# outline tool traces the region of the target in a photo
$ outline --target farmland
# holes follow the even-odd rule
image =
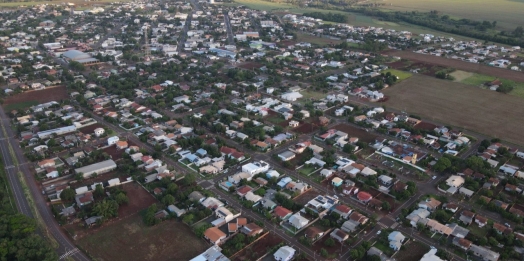
[[[499,137],[511,142],[524,145],[521,135],[524,130],[524,124],[520,123],[521,113],[524,109],[524,105],[520,98],[453,82],[448,82],[431,77],[419,75],[414,76],[384,91],[390,98],[385,104],[386,106],[414,113],[424,118],[438,122],[445,122],[457,127],[463,128],[495,137]]]
[[[98,260],[153,260],[157,261],[166,260],[189,260],[204,251],[209,246],[201,239],[196,237],[189,227],[175,220],[167,220],[153,227],[148,227],[143,224],[141,215],[136,215],[112,224],[93,234],[82,238],[78,240],[78,244],[93,257]]]
[[[432,10],[436,10],[457,18],[466,18],[476,20],[482,20],[497,21],[498,26],[506,30],[513,30],[516,26],[521,24],[522,20],[522,11],[524,8],[524,1],[504,0],[497,1],[489,0],[464,0],[460,1],[450,0],[429,0],[423,1],[401,0],[387,0],[381,1],[373,0],[373,2],[384,4],[383,9],[399,11],[413,11],[428,12]]]
[[[30,106],[42,103],[53,101],[59,101],[68,97],[65,85],[52,88],[47,88],[43,90],[33,91],[29,91],[6,98],[3,105],[6,110],[19,109],[24,109]],[[23,106],[28,106],[24,108]]]

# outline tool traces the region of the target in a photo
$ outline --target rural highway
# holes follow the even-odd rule
[[[39,215],[46,226],[48,233],[41,233],[51,235],[55,239],[59,246],[56,250],[61,259],[68,257],[72,258],[77,261],[87,261],[91,260],[87,256],[77,249],[75,245],[60,227],[43,197],[41,192],[34,179],[34,175],[28,166],[29,162],[25,158],[15,138],[15,133],[11,130],[10,120],[5,113],[2,107],[0,107],[0,119],[2,123],[2,130],[0,130],[0,151],[5,164],[6,172],[14,197],[14,201],[19,212],[34,219],[34,215],[29,204],[27,196],[24,193],[24,189],[17,173],[21,172],[27,184],[31,197],[35,204]],[[10,146],[15,155],[10,154]]]

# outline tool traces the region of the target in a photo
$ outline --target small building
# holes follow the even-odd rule
[[[343,184],[343,180],[341,178],[337,177],[336,177],[334,178],[333,178],[331,183],[332,183],[333,186],[338,187],[342,185]]]
[[[277,261],[288,261],[292,260],[295,254],[296,250],[291,247],[287,246],[283,246],[277,250],[273,255],[274,259]]]

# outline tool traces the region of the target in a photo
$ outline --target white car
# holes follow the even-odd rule
[[[377,233],[377,235],[380,235],[381,234],[381,230],[380,229]]]
[[[433,176],[432,179],[434,180],[438,177],[435,176]]]

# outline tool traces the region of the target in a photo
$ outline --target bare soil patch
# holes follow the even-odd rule
[[[243,249],[242,251],[231,257],[231,260],[236,261],[242,261],[255,260],[265,254],[272,248],[283,242],[283,239],[277,235],[272,233],[268,233],[268,234],[261,238],[256,242],[252,245]]]
[[[11,104],[15,104],[24,102],[35,101],[39,103],[44,103],[52,101],[58,101],[69,98],[67,93],[66,86],[58,86],[51,88],[47,88],[43,90],[27,91],[16,95],[10,96],[5,99],[3,106],[7,106]]]
[[[377,136],[366,131],[362,129],[345,124],[339,124],[333,127],[333,128],[340,131],[347,133],[351,137],[358,137],[360,141],[361,140],[368,143],[371,142],[375,141],[375,140]]]
[[[403,246],[399,252],[395,255],[395,259],[399,261],[406,261],[419,260],[429,251],[429,247],[417,241],[410,241],[405,245]]]
[[[414,126],[414,129],[424,130],[428,130],[429,131],[434,130],[437,126],[437,125],[427,122],[421,121],[423,122],[421,122]]]
[[[143,187],[134,182],[125,184],[121,188],[125,191],[127,196],[130,202],[119,207],[119,217],[123,218],[131,215],[136,214],[140,211],[148,207],[157,202],[157,200],[147,191]]]
[[[104,128],[105,126],[99,123],[95,123],[95,124],[84,127],[78,130],[85,134],[93,134],[95,129],[98,128]]]
[[[399,110],[404,110],[434,121],[477,132],[521,145],[524,145],[524,140],[521,135],[524,131],[524,124],[521,120],[524,109],[524,105],[521,98],[495,92],[457,83],[420,75],[414,76],[384,91],[390,98],[385,104]]]
[[[449,67],[461,70],[494,76],[520,82],[524,82],[524,73],[507,69],[497,68],[482,64],[478,64],[466,62],[454,59],[450,59],[446,58],[423,54],[416,53],[409,51],[400,51],[388,51],[387,54],[394,56],[398,56],[402,58],[420,62]]]
[[[310,189],[310,190],[297,197],[293,200],[296,203],[301,205],[305,205],[307,203],[311,200],[320,195],[320,193],[315,189]]]
[[[262,67],[262,64],[254,62],[247,62],[240,64],[238,67],[245,69],[251,70],[253,69],[257,69]]]
[[[85,237],[77,241],[80,247],[87,251],[89,255],[97,260],[110,261],[116,261],[139,260],[150,261],[178,260],[183,261],[190,260],[204,251],[210,246],[202,239],[197,237],[188,226],[180,222],[170,219],[152,227],[144,226],[141,215],[136,215],[131,217],[107,226],[93,234]]]

